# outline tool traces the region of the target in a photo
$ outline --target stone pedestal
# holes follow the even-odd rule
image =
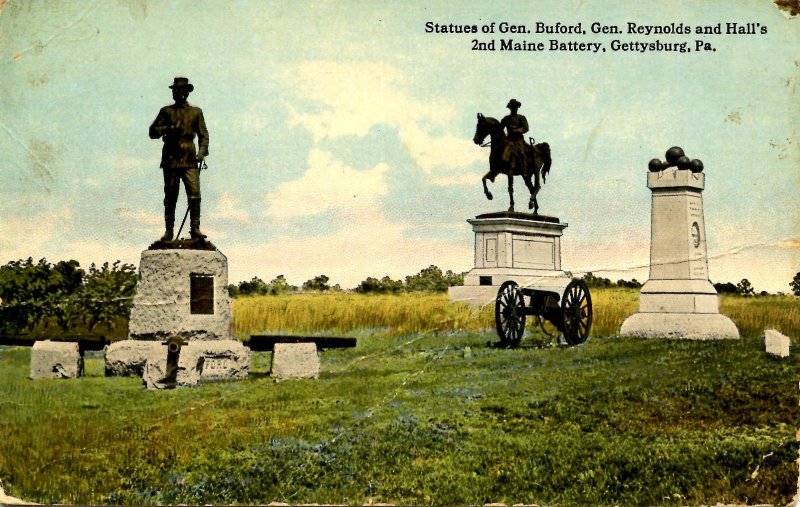
[[[220,251],[209,248],[188,248],[184,241],[173,248],[158,243],[142,253],[139,269],[140,276],[129,322],[129,339],[113,344],[106,349],[106,375],[142,375],[148,388],[163,388],[194,385],[203,380],[246,378],[249,367],[249,350],[240,342],[233,340],[231,303],[228,291],[227,259]],[[166,339],[181,338],[183,345],[178,355],[170,356],[175,364],[168,364]]]
[[[218,340],[212,341],[204,340],[190,342],[182,347],[179,354],[174,355],[174,364],[170,364],[170,356],[166,345],[154,342],[148,342],[151,346],[142,375],[145,386],[149,389],[159,389],[194,386],[201,382],[221,380],[244,379],[248,377],[250,352],[241,342],[234,340]]]
[[[558,218],[517,212],[502,212],[480,215],[468,221],[472,226],[475,236],[474,268],[465,276],[464,285],[449,288],[450,300],[466,302],[475,307],[494,303],[499,288],[506,280],[513,280],[522,286],[534,286],[539,289],[550,290],[561,294],[572,278],[561,269],[560,239],[567,224],[560,222]]]
[[[707,251],[702,196],[705,174],[674,168],[658,172],[649,172],[647,183],[652,192],[650,267],[649,279],[640,290],[639,312],[626,319],[620,330],[620,335],[655,338],[706,339],[739,338],[738,330],[731,320],[719,313],[718,296],[708,277]]]
[[[203,340],[232,339],[232,320],[231,303],[227,288],[228,282],[226,257],[218,250],[159,249],[143,251],[139,271],[140,277],[129,322],[129,338],[136,340],[163,340],[176,335],[186,341]]]

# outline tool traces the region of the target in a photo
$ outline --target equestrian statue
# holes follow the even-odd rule
[[[525,142],[523,135],[529,131],[526,117],[516,112],[522,104],[513,98],[506,106],[512,112],[500,121],[478,113],[476,131],[473,140],[478,146],[491,146],[489,158],[489,170],[482,178],[484,193],[489,200],[494,198],[487,186],[486,180],[494,181],[497,175],[502,173],[508,176],[508,187],[510,202],[509,212],[514,212],[513,183],[513,176],[521,176],[530,193],[529,209],[533,209],[533,214],[538,214],[539,207],[536,197],[541,187],[539,180],[541,175],[544,184],[552,162],[549,145],[544,142],[535,144],[531,138],[530,144]],[[483,144],[487,135],[491,143]]]

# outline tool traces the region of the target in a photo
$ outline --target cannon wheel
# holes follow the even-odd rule
[[[585,342],[589,335],[592,322],[592,302],[589,290],[584,281],[577,279],[573,279],[569,284],[565,290],[561,303],[563,318],[563,329],[564,337],[567,343],[572,346]]]
[[[512,281],[506,281],[501,286],[496,297],[495,310],[495,318],[496,328],[502,344],[508,346],[514,346],[519,343],[524,333],[526,318],[524,297],[516,282]]]

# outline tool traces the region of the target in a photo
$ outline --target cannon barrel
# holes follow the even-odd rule
[[[180,337],[173,336],[175,337],[171,337],[161,344],[168,346],[167,347],[168,353],[175,354],[179,353],[181,351],[181,347],[186,344]]]
[[[343,337],[315,336],[274,335],[273,335],[252,335],[243,344],[253,351],[272,351],[276,343],[315,343],[318,349],[343,348],[352,348],[356,346],[357,338]]]

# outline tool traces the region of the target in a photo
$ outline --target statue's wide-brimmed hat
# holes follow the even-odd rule
[[[194,89],[194,85],[190,84],[188,78],[182,77],[175,77],[173,84],[169,88],[173,89],[178,88],[182,88],[187,90],[191,93]]]
[[[510,109],[517,109],[521,107],[521,103],[515,99],[511,99],[508,103],[506,107]]]

